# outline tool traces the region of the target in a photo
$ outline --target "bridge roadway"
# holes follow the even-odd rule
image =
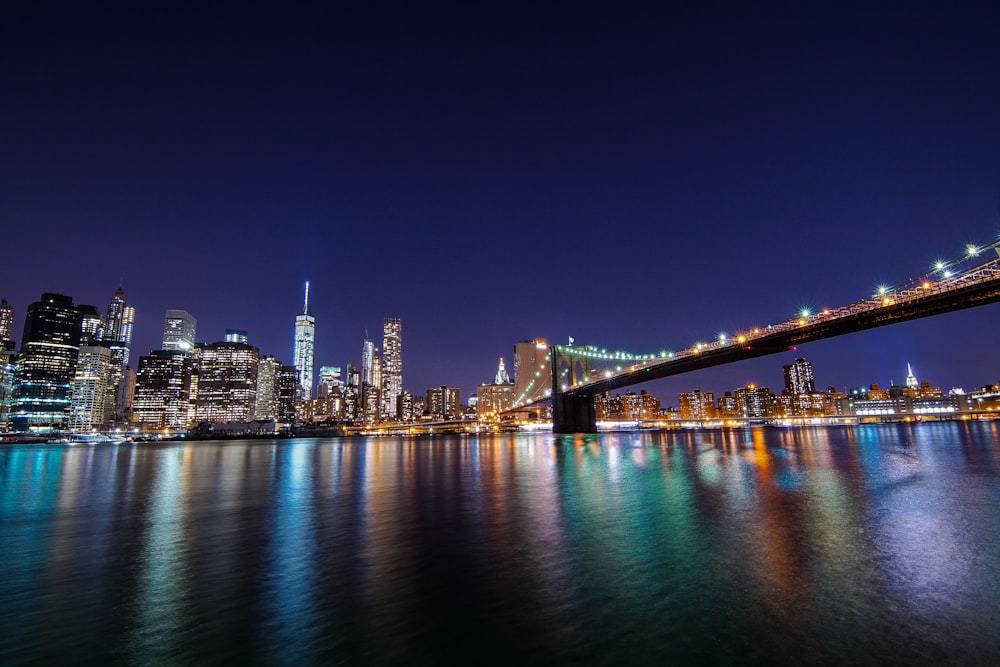
[[[558,433],[593,432],[596,428],[593,395],[653,380],[782,352],[798,345],[892,324],[988,304],[1000,301],[1000,259],[994,259],[961,273],[938,272],[915,280],[902,287],[835,309],[825,310],[766,327],[756,329],[725,339],[699,345],[668,356],[639,360],[603,376],[558,390],[559,356],[571,360],[587,354],[588,348],[555,345],[551,351],[557,361],[551,364],[553,375],[552,401],[553,411],[553,430]]]

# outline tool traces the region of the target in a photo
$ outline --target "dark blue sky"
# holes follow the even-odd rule
[[[675,350],[723,332],[786,319],[803,306],[835,306],[867,296],[879,282],[900,282],[923,272],[936,257],[958,255],[967,242],[991,242],[1000,232],[1000,9],[985,2],[936,6],[796,3],[786,8],[700,3],[695,7],[513,9],[500,4],[461,9],[252,5],[110,9],[29,3],[0,15],[3,76],[0,205],[3,221],[0,293],[16,307],[19,328],[25,307],[45,290],[62,292],[103,309],[120,279],[137,312],[135,353],[158,347],[164,309],[182,307],[198,317],[200,340],[218,340],[226,327],[247,329],[261,350],[290,362],[293,320],[308,278],[317,322],[317,366],[358,360],[365,328],[379,338],[384,315],[403,320],[404,386],[416,394],[437,383],[471,388],[492,378],[498,356],[509,358],[514,341],[539,336],[637,351]],[[791,353],[657,383],[650,389],[671,404],[684,388],[726,390],[750,381],[781,387],[780,366],[799,354],[813,360],[820,386],[902,382],[909,361],[921,377],[946,387],[1000,381],[996,336],[1000,305],[811,344]]]

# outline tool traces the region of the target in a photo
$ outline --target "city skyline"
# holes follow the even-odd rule
[[[106,21],[82,7],[54,13],[23,5],[10,14],[2,47],[10,67],[7,125],[13,128],[0,180],[11,253],[0,268],[0,293],[23,319],[25,308],[44,292],[68,293],[78,303],[101,303],[120,282],[136,312],[132,354],[158,349],[164,310],[182,308],[197,318],[203,341],[219,340],[229,327],[247,331],[251,342],[288,364],[299,287],[307,278],[317,287],[315,365],[354,361],[365,326],[391,314],[407,323],[406,386],[415,391],[442,383],[468,391],[490,379],[494,357],[509,356],[516,341],[538,337],[640,351],[679,348],[723,331],[786,318],[799,309],[851,302],[883,282],[903,281],[970,243],[988,243],[997,233],[1000,133],[995,120],[996,7],[849,11],[815,7],[795,13],[763,8],[623,9],[613,17],[535,13],[530,20],[484,8],[449,11],[412,8],[397,16],[320,8],[244,14],[236,24],[221,9],[161,16],[137,7]],[[928,374],[947,386],[980,384],[999,311],[987,307],[808,345],[800,352],[833,371],[829,383],[847,387],[869,377],[885,383],[907,359],[922,359]],[[749,382],[769,368],[766,359],[698,373],[697,384]],[[39,246],[34,229],[71,242]],[[652,391],[670,396],[675,381],[662,381]],[[178,233],[184,242],[166,243],[165,229]]]

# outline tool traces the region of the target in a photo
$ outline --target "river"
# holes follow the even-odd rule
[[[0,447],[0,664],[527,664],[1000,663],[1000,425],[989,421],[779,429],[616,433],[587,436],[528,435],[352,438],[79,446],[10,444]]]

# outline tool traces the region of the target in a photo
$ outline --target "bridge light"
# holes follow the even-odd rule
[[[606,370],[608,371],[605,371],[605,376],[606,378],[610,378],[612,376],[612,372],[610,370]]]
[[[928,289],[931,287],[931,283],[926,281],[920,286],[924,289]]]
[[[806,318],[810,317],[811,313],[810,309],[806,308],[803,308],[800,312],[800,314],[802,318]]]
[[[721,343],[725,343],[727,338],[726,334],[724,333],[720,333],[719,336],[719,342]]]
[[[980,250],[975,244],[968,244],[966,247],[966,252],[969,257],[973,257],[979,254]]]
[[[741,335],[737,337],[737,342],[741,343],[741,344],[746,342],[746,336],[742,335]]]
[[[622,369],[623,368],[619,365],[620,366],[616,366],[616,371],[619,371],[619,373]]]
[[[952,271],[948,270],[947,270],[943,272],[943,277],[945,278],[949,278],[953,276],[953,275]]]
[[[669,357],[667,358],[671,358],[675,355],[674,354],[673,352],[668,352],[667,356]]]
[[[944,269],[945,265],[945,264],[942,260],[937,260],[934,265],[935,270],[936,270],[940,271]]]
[[[877,289],[877,293],[879,296],[883,296],[887,293],[888,289],[888,287],[884,285],[879,285]]]

